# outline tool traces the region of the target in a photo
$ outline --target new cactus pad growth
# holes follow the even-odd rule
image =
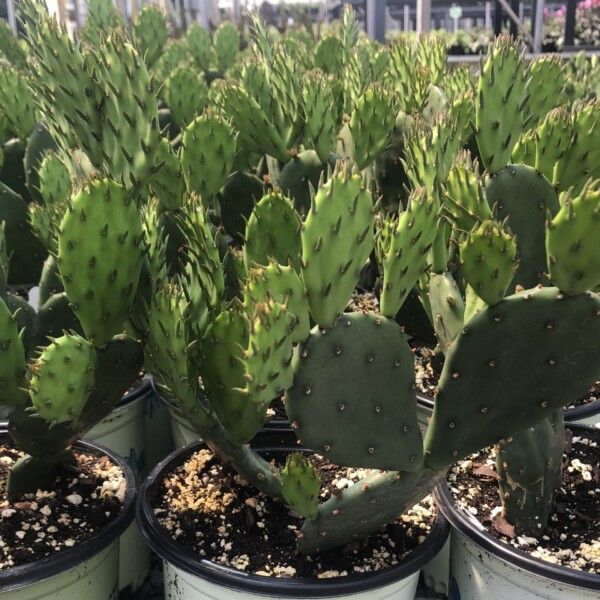
[[[29,387],[35,415],[44,419],[52,425],[73,420],[79,417],[93,388],[95,377],[95,351],[89,342],[80,336],[68,334],[51,340],[50,345],[45,348],[31,367],[32,375]]]

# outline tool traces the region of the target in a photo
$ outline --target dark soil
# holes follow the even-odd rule
[[[299,556],[295,549],[296,536],[302,524],[303,519],[283,505],[259,494],[254,488],[244,484],[239,476],[216,460],[208,450],[201,450],[164,479],[156,496],[158,503],[153,507],[158,519],[177,541],[200,557],[252,573],[280,577],[339,577],[355,572],[374,571],[394,565],[424,540],[435,518],[431,497],[427,498],[400,519],[366,540],[350,544],[339,551],[310,556]],[[321,500],[352,484],[367,472],[340,468],[314,456],[313,461],[323,481]]]
[[[452,469],[448,477],[448,482],[456,502],[467,510],[495,537],[538,558],[568,567],[593,573],[600,573],[600,523],[598,519],[600,512],[600,431],[591,441],[574,436],[571,443],[567,443],[567,452],[563,460],[563,480],[556,499],[555,511],[546,529],[534,538],[515,534],[514,529],[503,517],[498,492],[494,458],[492,451],[479,452]]]
[[[76,452],[79,467],[78,471],[64,469],[57,477],[52,493],[38,490],[35,494],[27,494],[19,501],[11,504],[6,496],[6,481],[9,469],[21,455],[16,449],[3,445],[0,450],[0,570],[14,566],[25,564],[74,546],[102,530],[120,514],[126,485],[122,469],[106,458]]]

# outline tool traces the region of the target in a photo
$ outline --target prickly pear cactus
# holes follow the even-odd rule
[[[286,393],[285,406],[292,425],[303,444],[321,453],[334,463],[341,465],[410,471],[417,470],[422,464],[422,437],[417,423],[414,393],[414,359],[405,337],[395,322],[376,314],[345,313],[332,328],[324,331],[315,326],[306,342],[300,345],[293,358],[294,384]]]
[[[314,468],[305,456],[300,453],[292,453],[287,456],[285,465],[280,471],[280,479],[283,497],[289,506],[296,512],[306,518],[315,518],[318,513],[318,498],[320,486],[320,481],[316,473]]]
[[[41,417],[53,425],[73,420],[79,417],[92,390],[95,379],[96,354],[92,345],[79,335],[67,334],[59,338],[54,338],[30,367],[32,375],[29,387],[33,406],[35,410],[32,414]]]
[[[158,130],[158,109],[156,95],[153,84],[143,61],[134,47],[115,32],[107,39],[97,63],[97,69],[102,87],[103,98],[102,109],[102,120],[105,125],[101,140],[102,155],[111,177],[129,187],[142,188],[155,172],[155,159],[160,140],[160,134]]]
[[[499,224],[490,220],[486,220],[478,227],[469,232],[465,240],[460,246],[462,272],[467,282],[484,302],[490,306],[502,300],[514,276],[517,265],[517,243],[512,234],[503,230]]]
[[[27,396],[25,391],[26,385],[25,350],[19,336],[16,320],[2,298],[0,300],[0,405],[11,406],[25,402]]]
[[[327,163],[330,153],[336,148],[336,137],[341,125],[338,121],[336,111],[331,109],[335,106],[334,96],[329,79],[319,70],[315,69],[305,74],[303,91],[306,126],[306,134],[321,163]]]
[[[569,113],[566,108],[557,108],[549,112],[543,121],[535,131],[535,161],[534,165],[537,171],[541,172],[550,182],[553,177],[554,167],[557,162],[567,150],[571,141],[571,121]]]
[[[290,365],[292,357],[292,337],[293,327],[297,322],[294,315],[289,312],[287,306],[271,299],[262,302],[252,303],[252,311],[249,317],[249,326],[248,345],[242,355],[242,362],[245,371],[244,376],[246,384],[242,390],[249,400],[259,406],[270,403],[273,399],[292,385],[293,375]]]
[[[388,250],[383,260],[384,278],[381,296],[381,310],[384,315],[393,318],[398,311],[415,284],[428,267],[428,253],[437,235],[437,227],[439,203],[433,196],[429,196],[423,188],[417,188],[410,196],[407,210],[401,213],[392,235]]]
[[[449,172],[445,185],[445,207],[450,213],[457,226],[464,231],[469,231],[479,223],[492,218],[491,208],[486,200],[477,164],[472,162],[469,152],[458,154],[455,158],[454,164]]]
[[[232,23],[226,22],[222,22],[218,27],[214,35],[214,46],[217,62],[217,67],[221,73],[225,73],[234,63],[239,52],[239,36],[236,27]]]
[[[302,249],[300,233],[301,229],[301,221],[293,206],[291,201],[280,193],[275,192],[263,196],[254,208],[248,220],[245,233],[244,260],[247,269],[255,263],[264,266],[268,265],[271,259],[282,265],[293,264],[299,271],[299,257]]]
[[[578,194],[590,177],[596,179],[600,177],[600,146],[597,142],[600,125],[600,99],[595,99],[582,107],[572,115],[571,133],[568,150],[560,155],[554,169],[552,183],[560,192],[565,191],[573,187],[573,193]]]
[[[307,292],[311,315],[321,327],[331,327],[344,309],[358,281],[361,272],[373,248],[374,210],[372,196],[365,187],[359,174],[351,172],[350,163],[341,165],[327,182],[320,186],[313,199],[312,206],[307,216],[301,233],[302,245],[302,278]]]
[[[253,268],[248,270],[248,279],[245,291],[245,305],[250,306],[258,302],[265,302],[271,297],[277,302],[286,305],[294,320],[292,324],[292,342],[296,343],[304,340],[310,334],[310,320],[305,293],[301,280],[295,270],[290,266],[285,266],[272,262],[266,267]]]
[[[523,59],[519,54],[513,40],[508,36],[502,36],[497,38],[486,59],[481,61],[476,103],[476,137],[482,162],[489,173],[497,173],[509,163],[512,150],[522,131],[528,97],[527,83]]]
[[[203,382],[212,406],[232,442],[239,444],[247,443],[256,433],[264,422],[269,403],[255,404],[242,390],[246,387],[245,370],[242,362],[244,349],[248,347],[249,332],[247,322],[239,311],[229,310],[221,313],[215,320],[202,343],[200,369]]]
[[[162,208],[166,210],[174,211],[182,207],[185,185],[180,159],[168,140],[163,137],[160,142],[157,152],[156,159],[164,164],[161,168],[155,175],[151,182],[151,188],[158,199]]]
[[[526,290],[508,297],[493,306],[483,309],[470,320],[456,338],[446,358],[439,384],[433,415],[425,437],[426,466],[435,468],[453,463],[472,452],[488,446],[492,439],[503,439],[548,417],[565,404],[565,398],[576,398],[585,394],[590,382],[600,378],[600,366],[597,359],[597,340],[600,333],[600,297],[590,293],[571,296],[551,287]],[[574,337],[573,331],[581,332]]]
[[[367,167],[387,146],[395,124],[397,111],[395,99],[384,87],[378,84],[371,84],[358,101],[350,119],[350,128],[353,144],[352,156],[361,170]]]
[[[0,107],[8,122],[9,128],[16,136],[27,139],[32,132],[38,120],[37,109],[33,101],[28,77],[16,69],[7,65],[0,65]]]
[[[171,74],[169,78],[166,80],[164,94],[166,103],[171,110],[172,116],[175,122],[182,128],[192,122],[195,118],[203,113],[208,103],[208,87],[204,81],[195,70],[186,65],[179,65]]]
[[[572,294],[579,294],[595,288],[600,282],[600,250],[598,234],[600,223],[600,180],[588,182],[579,195],[575,197],[567,193],[557,214],[547,222],[546,247],[548,259],[548,267],[551,279],[562,291]]]
[[[193,23],[187,30],[187,40],[190,51],[198,67],[202,71],[207,71],[210,67],[213,60],[213,53],[212,42],[209,33],[202,26],[197,23]]]
[[[231,171],[236,150],[236,137],[230,124],[225,120],[219,117],[210,115],[202,115],[193,120],[184,131],[180,158],[187,190],[199,194],[207,205],[216,193],[225,183]]]
[[[162,11],[156,6],[148,5],[150,6],[144,6],[137,16],[132,29],[132,35],[138,47],[140,54],[149,68],[153,66],[159,58],[169,35],[168,28]]]
[[[532,92],[528,102],[527,111],[529,118],[528,126],[533,128],[543,121],[548,113],[557,106],[560,101],[565,82],[565,75],[562,62],[557,56],[542,56],[531,61],[525,75],[530,79],[529,88]]]
[[[131,308],[137,287],[144,256],[142,219],[131,196],[121,185],[109,180],[93,182],[72,197],[71,206],[61,222],[58,238],[58,264],[66,292],[89,340],[98,345],[106,343],[121,330]]]
[[[545,246],[545,230],[547,214],[555,215],[559,209],[558,195],[548,180],[531,167],[524,165],[508,165],[504,170],[487,180],[485,193],[489,205],[494,211],[495,218],[500,222],[508,218],[508,225],[517,239],[520,263],[513,283],[528,288],[547,283],[545,276],[547,265]]]

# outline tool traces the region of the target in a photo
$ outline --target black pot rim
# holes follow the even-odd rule
[[[127,483],[122,512],[107,526],[96,534],[70,548],[65,549],[54,555],[42,558],[34,562],[24,564],[0,571],[0,593],[6,592],[33,585],[62,573],[96,556],[118,538],[133,521],[135,513],[136,487],[134,474],[125,460],[120,456],[104,446],[90,441],[79,440],[73,444],[76,449],[94,453],[101,457],[105,455],[122,469]],[[4,430],[0,430],[0,438],[9,434]]]
[[[565,421],[569,424],[580,420],[589,418],[597,415],[600,422],[600,398],[596,399],[596,400],[580,406],[565,409]],[[416,393],[418,407],[429,412],[433,412],[434,404],[434,399],[420,392]]]
[[[155,388],[151,376],[146,373],[143,377],[132,389],[125,393],[119,402],[115,407],[115,409],[119,409],[138,400],[148,397],[151,394],[155,393]]]
[[[465,516],[457,509],[446,481],[442,481],[436,489],[434,494],[438,508],[442,512],[453,528],[483,549],[493,554],[504,561],[534,575],[559,582],[563,584],[581,588],[592,591],[600,591],[600,575],[585,572],[554,564],[532,556],[499,540],[467,520]],[[575,433],[583,434],[587,432],[600,433],[596,428],[572,424],[566,426]]]
[[[222,587],[238,591],[280,598],[319,598],[338,597],[345,594],[350,595],[379,588],[394,583],[415,573],[436,556],[448,538],[450,528],[441,511],[437,512],[436,520],[426,540],[414,550],[399,564],[380,571],[329,579],[281,579],[251,574],[214,563],[193,554],[171,538],[158,522],[148,500],[164,473],[179,464],[199,448],[207,446],[202,442],[196,441],[176,450],[160,462],[152,471],[141,488],[136,508],[136,518],[143,536],[150,547],[160,558],[178,569]],[[269,438],[276,440],[277,432],[264,431],[260,434],[265,444],[259,449],[264,452],[297,451],[298,446],[288,447],[268,443]]]
[[[591,417],[598,416],[598,420],[600,423],[600,397],[594,401],[580,406],[569,408],[565,410],[565,421],[570,424],[574,421],[590,418]]]

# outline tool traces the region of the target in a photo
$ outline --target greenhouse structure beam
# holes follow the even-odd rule
[[[14,0],[7,0],[6,3],[8,21],[15,35],[17,34],[17,26],[16,15],[15,11]]]
[[[533,22],[533,36],[534,40],[532,49],[534,53],[540,53],[542,48],[543,36],[543,30],[544,10],[545,0],[534,0],[534,8],[535,6]]]
[[[507,0],[498,0],[503,7],[506,11],[510,19],[515,23],[517,27],[526,38],[531,46],[532,48],[534,45],[534,40],[531,34],[527,29],[524,24],[520,21],[518,15],[514,11],[510,5]]]
[[[431,0],[417,0],[416,5],[416,28],[417,34],[424,33],[430,31],[431,27]]]
[[[382,43],[385,43],[386,21],[386,4],[377,0],[366,0],[366,31],[368,36],[372,39]]]

